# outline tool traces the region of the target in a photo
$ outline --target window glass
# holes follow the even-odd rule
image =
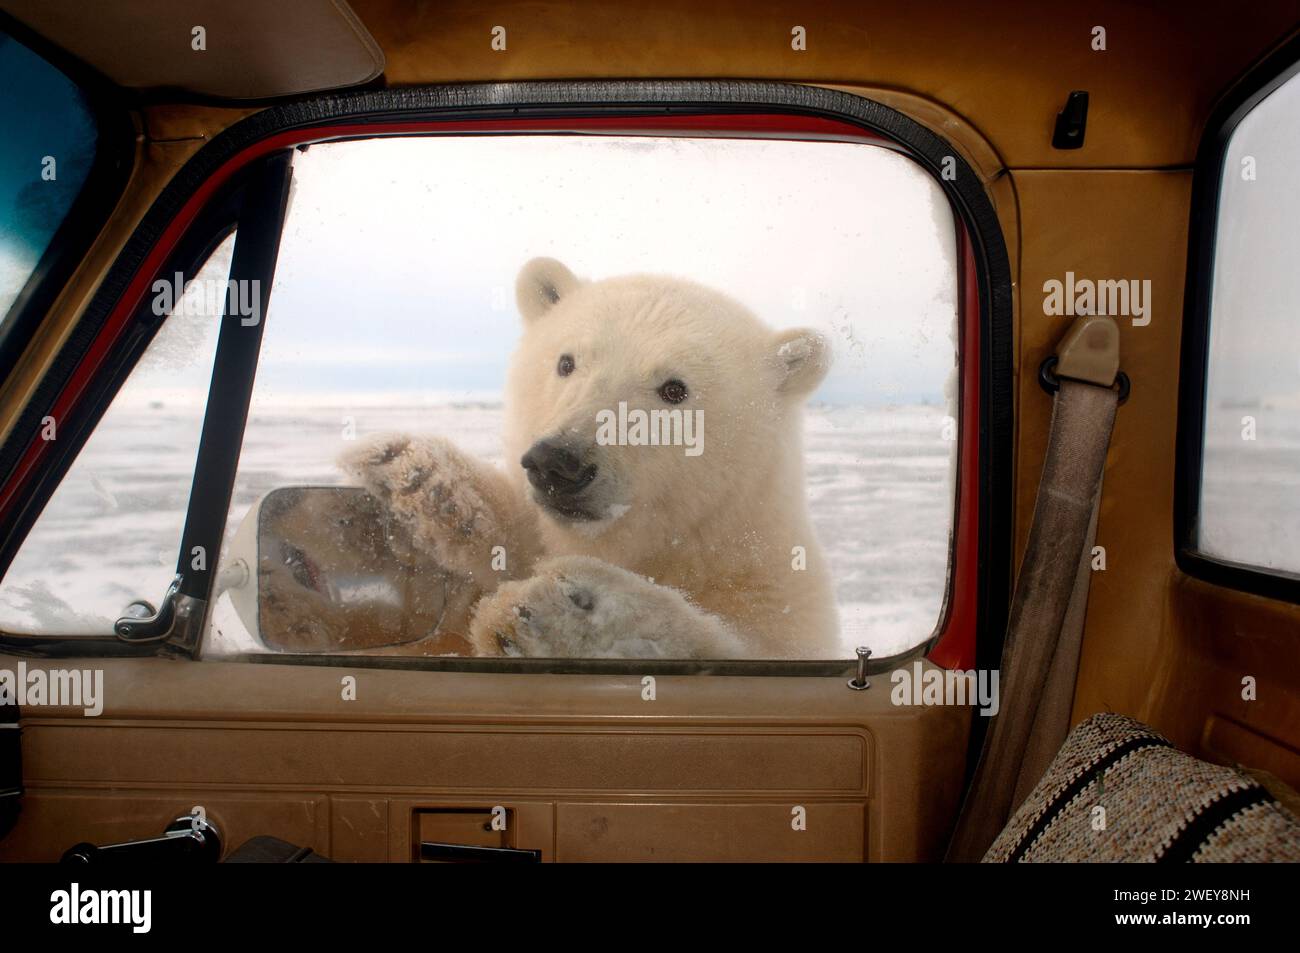
[[[925,641],[941,619],[948,580],[957,417],[955,221],[942,189],[907,157],[871,144],[706,138],[533,135],[399,138],[316,145],[299,155],[230,518],[207,653],[357,650],[400,654],[684,658],[846,658],[860,644],[885,657]]]
[[[212,254],[172,309],[169,289],[156,285],[154,303],[167,317],[41,513],[0,584],[0,631],[47,635],[111,635],[113,623],[133,601],[144,600],[156,606],[174,577],[211,372],[234,239],[232,234]]]
[[[1216,559],[1281,572],[1300,573],[1300,272],[1296,259],[1296,224],[1300,219],[1300,191],[1295,182],[1292,162],[1300,147],[1300,78],[1292,78],[1264,99],[1236,126],[1227,148],[1219,201],[1212,284],[1203,466],[1197,543],[1200,551]]]
[[[5,332],[12,306],[38,264],[89,175],[96,154],[97,132],[93,117],[79,89],[66,76],[30,50],[0,30],[0,129],[5,130],[0,139],[0,336]]]

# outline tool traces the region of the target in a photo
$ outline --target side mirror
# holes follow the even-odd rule
[[[409,535],[392,519],[377,500],[360,487],[293,486],[273,490],[254,505],[236,534],[217,584],[229,597],[247,629],[270,650],[297,653],[334,653],[406,645],[447,634],[440,628],[447,619],[457,581],[411,545]],[[433,645],[429,654],[443,654]]]

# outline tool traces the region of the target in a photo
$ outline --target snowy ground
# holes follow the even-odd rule
[[[1300,573],[1300,394],[1213,407],[1208,414],[1204,456],[1199,545],[1203,552],[1220,559],[1289,573]]]
[[[951,504],[949,454],[955,444],[941,439],[943,410],[937,407],[863,408],[819,407],[806,414],[807,490],[815,528],[830,560],[837,586],[846,658],[855,645],[868,644],[879,658],[926,640],[941,610],[946,574]],[[114,409],[114,427],[101,428],[55,495],[0,587],[0,626],[8,630],[57,634],[110,632],[111,622],[132,599],[158,600],[173,574],[198,437],[198,418],[165,404]],[[349,417],[359,437],[374,431],[436,432],[451,437],[470,452],[499,460],[500,404],[488,400],[437,404],[382,405],[254,406],[248,426],[227,538],[262,493],[294,483],[331,484],[342,481],[332,464]]]

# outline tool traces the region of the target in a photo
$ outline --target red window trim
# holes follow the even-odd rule
[[[328,141],[419,134],[550,134],[717,135],[729,137],[860,142],[894,146],[894,141],[849,123],[821,117],[782,113],[496,119],[480,120],[353,121],[290,129],[255,142],[224,162],[188,199],[157,240],[49,411],[56,420],[68,419],[102,366],[182,236],[215,193],[247,164],[282,149]],[[967,227],[957,215],[959,277],[958,318],[961,330],[961,390],[955,528],[948,598],[940,635],[928,658],[946,668],[970,668],[974,666],[978,616],[979,553],[979,404],[981,312],[977,268]],[[0,491],[0,520],[7,518],[44,458],[48,444],[37,435]]]

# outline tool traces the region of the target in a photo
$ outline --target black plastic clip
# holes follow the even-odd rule
[[[1056,394],[1060,386],[1060,378],[1053,372],[1058,360],[1057,355],[1051,355],[1040,364],[1038,379],[1041,388],[1048,394]],[[1119,395],[1118,404],[1123,405],[1129,397],[1131,390],[1131,383],[1129,377],[1121,371],[1115,376]]]
[[[1052,143],[1053,148],[1062,150],[1077,149],[1083,146],[1085,137],[1089,99],[1089,93],[1085,91],[1073,91],[1069,94],[1064,109],[1057,115]]]

